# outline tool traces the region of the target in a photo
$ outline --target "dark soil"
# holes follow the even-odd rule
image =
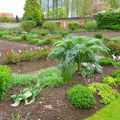
[[[73,86],[79,84],[83,84],[85,85],[92,82],[102,82],[102,79],[104,75],[110,75],[115,68],[108,66],[107,66],[103,68],[103,74],[96,74],[93,78],[85,80],[78,74],[75,74],[74,77],[74,81],[69,85],[65,85],[65,86],[53,89],[43,89],[43,91],[37,96],[36,101],[32,104],[28,106],[26,106],[25,107],[24,102],[19,106],[15,108],[13,108],[10,106],[12,103],[12,101],[10,97],[11,95],[16,93],[20,91],[24,87],[18,88],[13,88],[10,90],[9,91],[4,101],[0,102],[0,118],[2,118],[2,120],[11,120],[12,113],[14,113],[16,116],[19,112],[24,119],[27,115],[29,117],[28,120],[82,120],[86,117],[90,116],[91,115],[104,106],[99,102],[100,98],[97,96],[95,96],[96,98],[97,103],[95,107],[91,109],[87,110],[83,110],[74,108],[68,100],[67,98],[66,91],[72,87]],[[42,68],[46,68],[48,67],[55,66],[56,64],[56,62],[52,60],[48,59],[49,60],[42,59],[38,61],[37,60],[29,62],[23,62],[16,64],[7,64],[7,66],[11,67],[14,73],[28,73],[33,74]],[[19,44],[15,43],[15,44],[1,41],[3,42],[0,42],[0,50],[6,49],[7,48],[8,50],[14,48],[16,49],[21,48],[27,47],[22,44]],[[28,47],[32,47],[30,46],[28,45]]]
[[[19,49],[20,50],[22,51],[31,49],[34,50],[41,48],[39,47],[34,45],[26,44],[28,43],[23,43],[11,42],[4,40],[0,40],[0,64],[3,64],[7,62],[5,59],[6,52],[7,53],[8,53],[12,51],[17,52],[15,53],[19,53]]]
[[[24,119],[27,115],[28,116],[28,120],[82,120],[86,117],[90,116],[91,115],[104,106],[99,102],[100,98],[97,96],[95,96],[96,98],[97,103],[95,107],[91,109],[87,110],[88,109],[84,110],[74,108],[68,100],[67,98],[66,91],[72,87],[73,86],[78,84],[82,84],[86,85],[87,83],[96,82],[102,82],[102,80],[103,76],[108,75],[110,75],[115,68],[108,66],[107,66],[103,68],[103,74],[94,74],[96,75],[92,78],[84,80],[82,78],[79,74],[75,74],[74,77],[74,81],[69,85],[65,85],[65,86],[53,89],[49,89],[45,88],[37,97],[35,102],[33,104],[26,106],[25,107],[24,102],[19,106],[15,108],[10,107],[11,103],[12,105],[12,101],[10,98],[11,95],[21,90],[23,88],[13,88],[9,91],[7,96],[5,100],[4,101],[0,103],[0,115],[1,115],[3,119],[1,120],[11,120],[12,113],[14,113],[16,116],[19,112]],[[10,66],[14,69],[12,70],[19,73],[23,73],[22,70],[26,73],[24,63],[21,63],[16,67],[14,65]],[[43,65],[43,63],[36,62],[36,64],[35,66],[40,64]],[[32,65],[31,68],[28,63],[28,69],[32,69]],[[49,65],[54,65],[54,62],[50,62],[51,64]],[[28,72],[30,72],[35,69],[33,69]],[[19,69],[20,69],[20,71],[16,70]],[[44,64],[45,66],[45,62],[44,60]],[[21,64],[23,65],[21,66],[20,64]],[[35,64],[34,61],[33,63]],[[41,68],[40,65],[39,67]],[[47,65],[46,67],[48,67]],[[86,81],[88,82],[85,82]]]
[[[42,59],[38,60],[34,60],[29,62],[28,61],[24,62],[22,62],[15,64],[5,64],[8,66],[11,68],[13,69],[11,70],[15,73],[24,74],[26,73],[33,74],[38,71],[42,68],[44,68],[51,67],[56,65],[56,61],[54,61],[51,59]]]

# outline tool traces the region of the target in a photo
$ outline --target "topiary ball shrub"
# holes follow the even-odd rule
[[[52,32],[59,28],[60,26],[60,22],[55,21],[49,22],[51,21],[47,22],[44,22],[43,27],[44,29],[48,29],[51,33]]]
[[[102,39],[103,35],[101,34],[97,34],[93,37],[100,39]]]
[[[69,90],[68,89],[67,94],[68,98],[70,101],[75,107],[83,109],[87,109],[93,107],[96,103],[96,102],[92,93],[89,89],[89,88],[86,87],[79,84],[80,85],[75,86]]]
[[[73,30],[81,28],[80,27],[80,23],[78,22],[69,22],[68,25],[67,25],[70,30]]]
[[[29,32],[33,29],[32,28],[36,26],[36,23],[34,21],[28,20],[30,21],[23,21],[21,24],[21,26],[23,29],[24,30],[27,32]]]
[[[97,23],[94,21],[89,21],[84,24],[85,29],[91,32],[92,30],[92,32],[96,30],[97,28]]]
[[[12,74],[11,69],[9,67],[0,65],[0,100],[4,99],[5,96],[10,86],[10,82]]]

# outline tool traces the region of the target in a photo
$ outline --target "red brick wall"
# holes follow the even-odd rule
[[[60,21],[61,25],[60,23],[60,27],[64,29],[65,28],[67,28],[67,24],[70,22],[74,21],[75,23],[75,21],[80,23],[81,24],[85,23],[87,21],[93,21],[95,19],[91,18],[85,18],[87,19],[83,18],[67,18],[65,19],[51,19],[45,20],[46,22],[49,21]]]

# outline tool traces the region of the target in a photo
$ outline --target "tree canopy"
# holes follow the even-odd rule
[[[24,9],[25,12],[24,13],[23,19],[26,20],[31,20],[37,23],[35,24],[38,26],[40,26],[42,23],[43,16],[40,4],[36,1],[38,0],[26,0],[26,3]]]

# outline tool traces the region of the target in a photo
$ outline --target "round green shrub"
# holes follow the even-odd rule
[[[24,61],[30,61],[34,59],[35,55],[36,54],[32,51],[27,50],[25,51],[21,54],[21,55]]]
[[[75,107],[83,109],[87,109],[93,107],[96,103],[93,95],[89,88],[86,87],[79,84],[80,85],[75,86],[69,90],[68,89],[67,94],[68,98]]]
[[[60,22],[55,22],[57,21],[49,22],[51,21],[47,22],[44,22],[43,27],[44,28],[50,30],[51,33],[53,31],[60,27]]]
[[[89,31],[95,31],[97,28],[97,23],[94,21],[89,21],[91,22],[86,22],[84,25],[85,29]]]
[[[7,17],[3,17],[1,20],[1,22],[10,22],[10,19]]]
[[[97,34],[93,37],[100,39],[102,39],[103,35],[101,34]]]
[[[33,21],[29,21],[31,20],[27,21],[23,21],[21,25],[21,26],[26,32],[30,32],[32,28],[36,26],[35,22]]]
[[[81,28],[80,27],[80,26],[79,22],[69,22],[68,25],[67,25],[70,30],[73,30]]]
[[[0,65],[0,100],[2,100],[5,96],[10,86],[10,82],[12,73],[11,69],[9,67]]]
[[[111,38],[107,36],[103,36],[102,40],[105,41],[111,41]]]
[[[28,35],[26,34],[22,34],[21,37],[22,40],[27,40],[28,39]]]

